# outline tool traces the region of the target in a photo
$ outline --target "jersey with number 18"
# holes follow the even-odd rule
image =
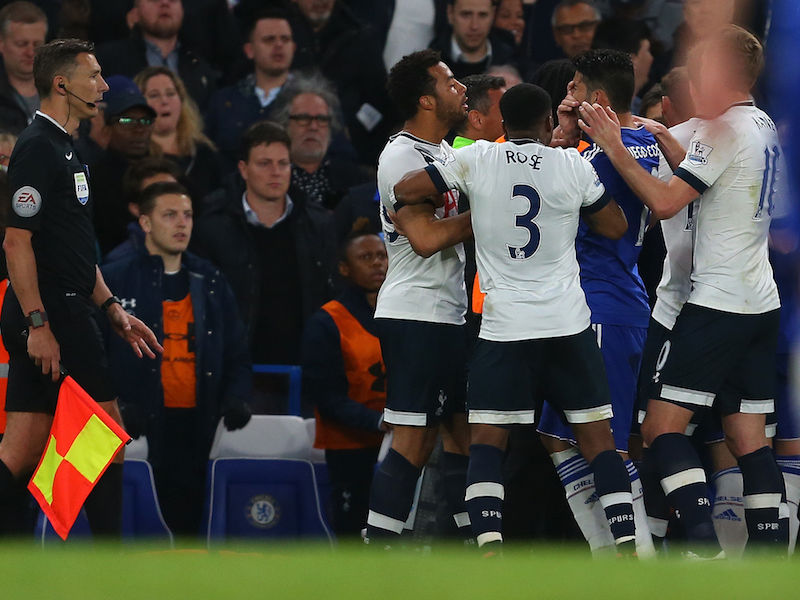
[[[609,198],[593,167],[574,150],[549,148],[531,139],[496,143],[481,141],[454,152],[453,158],[445,163],[433,162],[427,169],[439,189],[457,189],[469,196],[481,291],[486,292],[480,338],[492,341],[514,341],[576,335],[590,326],[590,314],[580,282],[575,243],[581,211],[593,212],[608,204]]]
[[[768,255],[768,233],[782,177],[786,175],[782,153],[775,125],[769,116],[749,102],[734,105],[717,119],[700,121],[685,158],[674,173],[701,193],[695,227],[694,260],[692,274],[692,290],[687,302],[722,311],[743,314],[759,314],[780,308],[780,301]]]

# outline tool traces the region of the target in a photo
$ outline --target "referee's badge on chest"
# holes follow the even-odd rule
[[[86,204],[89,198],[89,190],[88,181],[85,172],[77,172],[73,174],[76,195],[78,200],[82,205]]]

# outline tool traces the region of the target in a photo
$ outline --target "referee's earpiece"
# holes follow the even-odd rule
[[[58,84],[58,87],[62,89],[65,89],[65,84],[62,82]]]

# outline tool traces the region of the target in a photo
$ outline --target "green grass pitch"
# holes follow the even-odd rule
[[[797,560],[777,559],[697,563],[671,559],[646,562],[605,558],[591,560],[584,551],[542,546],[507,548],[503,557],[484,558],[478,553],[455,548],[438,549],[427,555],[411,553],[386,553],[358,545],[331,550],[321,546],[268,544],[232,546],[226,551],[183,550],[162,552],[148,547],[126,546],[123,550],[72,545],[43,551],[28,544],[10,544],[0,542],[0,600],[70,600],[235,599],[239,600],[312,599],[316,600],[447,599],[496,599],[521,598],[537,600],[606,598],[616,600],[691,600],[784,599],[800,598],[800,565]]]

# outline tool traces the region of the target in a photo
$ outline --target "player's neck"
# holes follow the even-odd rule
[[[506,135],[507,140],[511,141],[516,140],[533,140],[540,143],[546,145],[542,140],[542,133],[539,131],[508,131]]]
[[[623,113],[617,113],[617,117],[619,121],[621,127],[631,128],[635,128],[635,122],[634,124],[632,113],[630,111]]]
[[[414,136],[434,144],[440,144],[449,131],[450,127],[443,123],[430,111],[430,115],[428,112],[419,113],[413,118],[405,122],[403,129],[406,132]]]
[[[80,114],[75,108],[70,106],[69,101],[59,96],[47,98],[41,100],[40,111],[51,118],[64,128],[70,136],[73,134],[80,124]]]

